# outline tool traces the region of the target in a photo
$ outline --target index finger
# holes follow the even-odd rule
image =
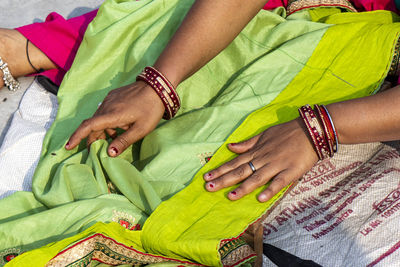
[[[101,131],[105,130],[109,128],[114,128],[117,126],[111,127],[112,122],[109,116],[96,116],[89,119],[84,120],[75,131],[71,136],[65,147],[68,151],[76,147],[84,138],[88,137],[90,133],[95,132]]]
[[[251,156],[248,152],[244,154],[240,155],[233,159],[227,162],[215,169],[208,172],[204,174],[203,178],[208,182],[216,179],[224,175],[225,174],[230,172],[238,168],[244,164],[252,160]]]

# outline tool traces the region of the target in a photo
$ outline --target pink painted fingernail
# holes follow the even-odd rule
[[[204,176],[205,179],[208,180],[212,178],[212,174],[210,173],[206,173]]]
[[[118,153],[118,152],[117,148],[113,147],[111,149],[111,154],[113,155],[117,155]]]
[[[229,193],[233,196],[236,196],[237,194],[237,192],[236,191],[232,191]]]
[[[231,146],[236,146],[238,144],[236,143],[230,143]]]
[[[70,142],[68,141],[65,146],[67,149],[70,147]]]
[[[215,186],[216,185],[212,182],[208,182],[210,183],[207,183],[207,186],[210,188],[214,188]]]

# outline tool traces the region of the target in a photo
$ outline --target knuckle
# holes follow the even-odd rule
[[[238,177],[243,177],[245,174],[245,169],[243,165],[240,166],[233,171],[233,174]]]
[[[124,147],[128,147],[129,145],[128,141],[123,137],[120,137],[116,140]]]
[[[244,182],[240,187],[242,188],[243,192],[250,192],[263,185],[264,185],[264,181],[262,179],[259,174],[254,173],[251,177]]]
[[[222,175],[227,172],[226,169],[227,171],[226,163],[217,168],[209,172],[211,173],[213,177],[218,177]]]
[[[251,159],[255,159],[258,155],[258,149],[256,146],[254,150],[253,148],[250,152],[249,150],[249,153]]]
[[[226,174],[217,179],[216,179],[215,183],[216,181],[217,188],[225,188],[237,184],[237,180],[232,176],[228,174]]]
[[[275,187],[280,188],[282,188],[288,183],[289,179],[288,180],[287,176],[278,176],[274,178],[273,181],[275,185]]]
[[[136,135],[137,135],[141,137],[145,135],[146,135],[147,131],[147,130],[142,127],[138,127],[135,129]]]
[[[258,174],[260,173],[255,172],[251,177],[252,184],[253,183],[257,185],[261,185],[264,184],[264,180],[262,176],[263,175]]]
[[[86,119],[82,121],[81,126],[85,128],[90,127],[91,121],[90,119]]]
[[[237,161],[238,160],[234,159],[228,162],[223,165],[224,166],[229,169],[233,169],[234,168],[237,166]]]
[[[223,176],[221,177],[214,182],[216,186],[216,188],[221,188],[219,189],[227,187],[230,185],[229,180],[229,178],[225,176]]]

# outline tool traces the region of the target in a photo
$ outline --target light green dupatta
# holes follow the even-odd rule
[[[400,27],[386,21],[366,19],[355,16],[341,25],[342,17],[335,18],[334,26],[307,20],[309,13],[297,14],[291,19],[284,19],[284,9],[277,9],[274,13],[263,11],[254,19],[228,48],[177,89],[183,100],[182,109],[176,118],[168,122],[161,122],[157,129],[118,158],[109,158],[106,153],[107,142],[101,141],[92,144],[90,153],[82,146],[72,153],[62,149],[68,137],[84,118],[91,116],[108,91],[132,82],[144,66],[152,64],[178,26],[193,1],[184,0],[152,1],[109,1],[102,6],[97,17],[89,27],[72,68],[63,82],[59,96],[60,109],[56,120],[45,140],[42,158],[35,175],[32,193],[20,192],[0,202],[0,240],[0,250],[9,253],[28,251],[10,262],[9,266],[42,266],[46,263],[77,266],[86,265],[94,259],[109,264],[146,264],[164,262],[187,264],[194,262],[212,266],[242,264],[256,255],[239,237],[249,225],[258,220],[285,191],[266,203],[258,203],[255,197],[262,188],[239,201],[231,202],[225,197],[229,189],[213,193],[205,192],[202,174],[235,157],[226,147],[226,143],[244,140],[275,124],[287,121],[297,116],[297,107],[307,103],[326,103],[368,95],[376,91],[386,76],[391,64]],[[389,12],[384,12],[384,18],[392,17]],[[212,159],[202,168],[212,154]]]

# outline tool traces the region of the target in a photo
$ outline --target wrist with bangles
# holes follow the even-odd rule
[[[8,64],[9,63],[5,62],[0,56],[0,71],[2,71],[4,84],[10,91],[14,91],[14,92],[20,89],[20,83],[12,74],[9,69]],[[26,44],[26,54],[27,60],[29,64],[35,72],[36,73],[40,73],[44,71],[42,68],[38,69],[34,66],[30,58],[29,53],[29,43],[30,43],[29,39],[27,39]]]
[[[136,81],[142,81],[148,84],[155,91],[162,101],[165,108],[165,112],[163,118],[168,120],[174,117],[178,111],[180,107],[180,99],[176,91],[176,90],[172,84],[163,74],[153,67],[148,66],[144,69],[142,73],[137,76]]]
[[[3,74],[3,78],[4,84],[10,91],[16,91],[20,88],[20,84],[13,76],[10,71],[8,67],[8,64],[2,60],[1,56],[0,58],[0,70],[1,70]]]
[[[313,110],[309,104],[303,106],[298,109],[300,115],[305,125],[319,159],[319,160],[323,160],[327,158],[331,157],[337,152],[338,148],[338,140],[336,130],[331,117],[327,109],[324,105],[315,105]]]

